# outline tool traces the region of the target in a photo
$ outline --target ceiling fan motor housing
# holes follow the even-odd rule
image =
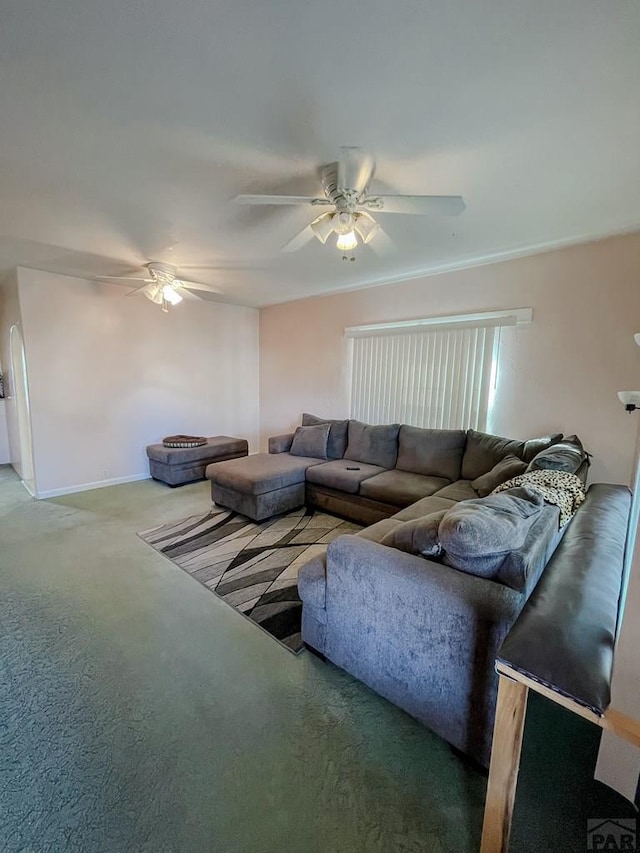
[[[325,196],[338,210],[352,213],[357,205],[360,203],[360,199],[366,196],[366,187],[363,191],[347,188],[338,188],[338,163],[331,163],[324,167],[322,171],[322,185]]]
[[[172,284],[176,277],[177,271],[177,267],[171,264],[153,261],[146,265],[152,277],[155,280],[163,284]]]

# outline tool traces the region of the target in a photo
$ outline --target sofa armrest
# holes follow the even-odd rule
[[[290,450],[293,441],[294,433],[288,433],[290,434],[285,434],[269,437],[268,442],[268,452],[271,454],[286,452]]]
[[[488,766],[497,686],[494,664],[497,651],[522,607],[526,596],[510,588],[355,536],[340,536],[327,547],[326,623],[323,655],[405,710],[457,747]]]
[[[337,597],[343,602],[349,598],[351,608],[360,605],[370,613],[373,621],[382,613],[398,607],[404,621],[408,613],[414,613],[434,624],[452,620],[456,615],[473,612],[478,619],[490,622],[513,622],[524,604],[524,597],[521,593],[491,580],[470,575],[450,567],[352,535],[344,535],[337,538],[327,547],[327,610],[335,607]]]

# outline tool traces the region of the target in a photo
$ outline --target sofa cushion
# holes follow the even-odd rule
[[[398,445],[399,424],[380,425],[371,425],[350,419],[348,431],[348,443],[344,456],[350,460],[354,460],[388,469],[394,468],[396,464]]]
[[[512,455],[508,455],[494,466],[489,472],[471,482],[471,487],[477,492],[480,497],[485,497],[491,493],[495,488],[510,479],[523,473],[527,467],[527,463]]]
[[[434,495],[422,499],[398,512],[391,517],[395,520],[407,521],[424,516],[443,509],[448,509],[454,506],[456,502],[451,500]]]
[[[443,518],[449,510],[443,510],[403,523],[389,533],[382,539],[380,544],[420,556],[432,558],[440,556],[442,550],[439,537],[439,527]]]
[[[537,454],[528,466],[527,471],[544,470],[557,470],[575,474],[588,457],[580,440],[576,435],[571,435]]]
[[[467,433],[467,440],[461,468],[461,478],[472,481],[491,470],[501,459],[510,454],[520,458],[523,456],[525,443],[494,435],[488,434],[470,429]]]
[[[404,523],[394,518],[385,518],[357,532],[355,535],[373,542],[380,542],[385,536],[389,534],[398,527],[403,526]]]
[[[356,495],[360,487],[361,482],[384,471],[380,466],[365,464],[358,461],[344,458],[340,460],[333,460],[319,465],[315,465],[307,471],[307,481]]]
[[[344,456],[347,445],[347,440],[349,420],[323,419],[308,413],[303,413],[301,422],[303,426],[307,426],[328,423],[330,427],[329,437],[327,447],[327,457],[331,459],[338,459]]]
[[[329,434],[331,427],[329,423],[305,426],[301,426],[296,429],[292,443],[289,451],[291,455],[312,457],[324,459],[327,459],[327,447]]]
[[[539,453],[557,443],[563,439],[563,433],[556,433],[537,438],[526,440],[523,456],[523,460],[528,463]]]
[[[422,498],[433,494],[450,482],[444,478],[432,477],[395,469],[386,471],[366,480],[361,484],[359,494],[377,501],[401,507],[407,506]]]
[[[466,433],[462,430],[450,430],[424,429],[412,426],[402,425],[399,430],[398,445],[398,455],[396,465],[398,469],[424,475],[444,478],[450,481],[459,479],[462,459],[466,441]]]
[[[460,501],[478,498],[478,494],[473,488],[469,480],[459,480],[454,483],[448,485],[439,490],[435,495],[440,498],[446,498],[450,500],[458,502]]]
[[[544,501],[540,493],[528,487],[521,487],[482,499],[461,502],[444,514],[439,529],[439,537],[443,552],[443,560],[446,564],[470,574],[499,581],[517,590],[523,590],[526,579],[512,571],[514,565],[507,558],[511,551],[521,548],[532,525],[544,507]]]
[[[205,476],[215,484],[242,494],[257,495],[305,482],[305,473],[309,467],[324,463],[322,459],[292,456],[288,453],[271,454],[262,453],[240,458],[211,464],[206,468]]]

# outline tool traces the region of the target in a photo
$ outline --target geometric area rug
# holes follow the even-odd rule
[[[140,538],[165,556],[191,576],[295,653],[302,651],[301,626],[302,605],[297,590],[297,577],[299,566],[324,550],[327,544],[341,534],[358,532],[362,526],[305,507],[258,523],[230,510],[214,510],[202,515],[192,516],[138,533]]]

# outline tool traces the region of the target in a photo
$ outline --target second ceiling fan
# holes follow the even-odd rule
[[[462,196],[447,196],[370,194],[369,185],[375,171],[375,163],[371,155],[357,147],[341,147],[339,161],[327,165],[322,169],[321,180],[324,196],[315,197],[268,195],[238,195],[235,199],[237,203],[252,205],[306,205],[317,208],[332,208],[323,212],[284,246],[282,251],[293,252],[301,248],[315,237],[324,244],[333,233],[337,236],[336,246],[343,254],[343,259],[354,259],[352,253],[358,245],[358,238],[366,245],[378,234],[384,233],[370,211],[379,214],[440,215],[458,215],[466,208]]]
[[[203,298],[192,291],[201,291],[216,294],[223,293],[220,289],[209,284],[187,280],[178,277],[178,269],[174,264],[157,261],[150,261],[141,267],[149,272],[146,277],[116,276],[97,276],[96,280],[110,280],[115,282],[132,283],[143,282],[136,286],[127,295],[144,295],[153,302],[161,306],[162,310],[166,312],[169,305],[176,305],[184,299],[189,300],[199,300]]]

